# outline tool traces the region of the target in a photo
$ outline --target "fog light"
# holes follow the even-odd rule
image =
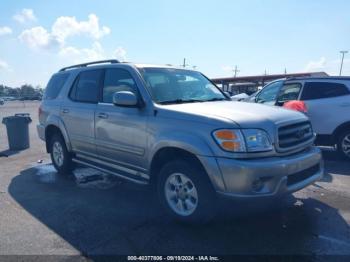
[[[259,192],[263,189],[264,185],[263,181],[259,178],[255,180],[254,180],[252,184],[252,190],[255,192]]]

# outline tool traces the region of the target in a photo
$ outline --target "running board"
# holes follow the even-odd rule
[[[73,158],[72,160],[73,162],[81,164],[100,171],[106,173],[110,174],[132,182],[142,185],[148,185],[149,183],[145,181],[143,181],[129,177],[125,175],[120,174],[113,170],[114,171],[109,170],[105,168],[94,165],[88,162],[81,159]]]

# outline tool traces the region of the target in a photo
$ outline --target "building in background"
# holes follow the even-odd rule
[[[257,91],[261,87],[272,81],[279,79],[297,77],[317,77],[328,76],[328,74],[324,72],[310,72],[306,73],[282,74],[269,75],[247,76],[231,77],[217,78],[211,79],[214,83],[218,85],[222,90],[231,93],[231,95],[237,95],[235,94],[245,93],[249,95]]]

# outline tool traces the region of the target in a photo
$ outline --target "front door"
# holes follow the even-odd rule
[[[146,125],[148,116],[146,110],[136,107],[127,107],[115,106],[112,102],[114,93],[121,91],[131,91],[137,95],[139,94],[137,86],[129,71],[119,68],[111,68],[105,70],[101,100],[96,109],[95,120],[96,143],[98,154],[100,158],[113,164],[112,167],[118,169],[121,174],[137,178],[141,177],[145,178],[146,168],[145,153],[147,142]]]

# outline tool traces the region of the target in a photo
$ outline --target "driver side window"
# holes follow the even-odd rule
[[[292,83],[288,84],[285,84],[281,89],[278,95],[277,103],[281,105],[286,102],[289,101],[298,99],[301,88],[301,84],[297,83]]]
[[[282,84],[282,82],[274,82],[276,83],[272,83],[263,88],[263,90],[259,93],[257,97],[256,102],[261,103],[275,102],[277,97],[277,95]]]
[[[115,92],[126,91],[130,91],[136,94],[136,84],[134,80],[129,72],[123,69],[114,68],[112,69],[106,69],[105,74],[103,89],[103,93],[102,100],[105,103],[112,103],[113,101],[113,95]]]

